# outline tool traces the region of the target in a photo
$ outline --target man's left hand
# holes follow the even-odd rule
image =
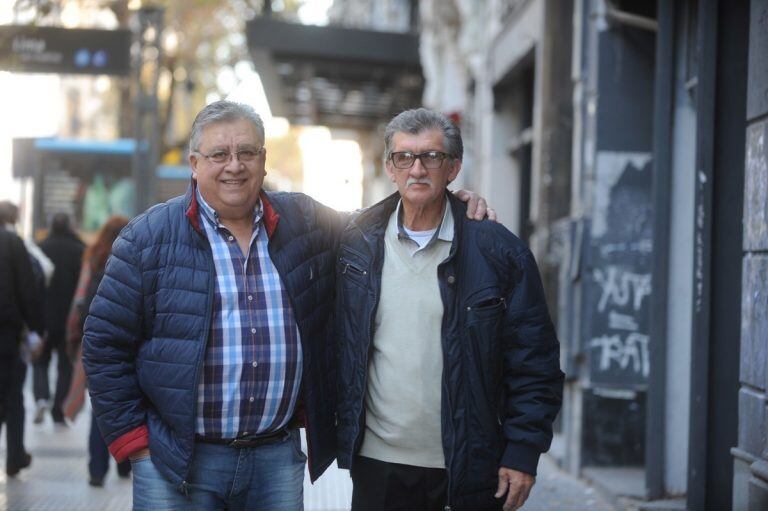
[[[45,344],[46,340],[40,337],[37,333],[33,331],[29,331],[27,334],[27,343],[29,350],[30,356],[30,360],[33,362],[37,361],[43,351]]]
[[[495,210],[491,208],[488,208],[486,200],[477,193],[461,189],[453,193],[460,200],[467,203],[467,217],[476,220],[483,220],[487,214],[488,219],[495,222],[497,220],[497,216]]]
[[[529,474],[504,467],[500,467],[499,472],[498,489],[494,498],[502,498],[506,493],[506,499],[503,507],[503,511],[513,511],[519,509],[526,501],[535,482],[535,477]]]

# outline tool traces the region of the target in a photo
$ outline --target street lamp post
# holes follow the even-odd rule
[[[159,145],[160,139],[159,126],[158,89],[159,75],[162,58],[162,39],[164,8],[149,6],[138,9],[133,25],[134,41],[132,48],[134,97],[133,105],[134,110],[133,135],[135,146],[132,170],[135,187],[135,206],[137,215],[155,203],[155,172],[159,159]]]

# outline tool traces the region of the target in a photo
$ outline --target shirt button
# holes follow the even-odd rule
[[[258,362],[257,361],[253,361],[252,364],[252,365],[254,368],[258,366]]]
[[[250,332],[255,334],[256,333],[256,329],[254,328],[252,328],[251,330],[252,331]]]
[[[235,240],[234,239],[234,238],[231,234],[229,237],[228,235],[228,240],[231,241]]]
[[[253,296],[252,295],[248,295],[248,300],[251,301],[253,300]]]
[[[250,397],[249,400],[249,402],[252,402],[250,403],[254,402],[255,398],[254,397]]]

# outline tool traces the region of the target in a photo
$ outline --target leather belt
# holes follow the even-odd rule
[[[195,440],[198,442],[219,445],[223,445],[235,448],[252,448],[277,443],[285,440],[289,437],[291,433],[289,429],[284,427],[274,432],[258,435],[252,435],[235,438],[219,438],[207,437],[195,434]]]

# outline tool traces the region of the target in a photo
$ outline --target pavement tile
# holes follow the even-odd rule
[[[88,486],[87,457],[87,442],[91,410],[85,409],[69,427],[54,425],[49,415],[41,425],[32,424],[34,405],[31,393],[31,379],[28,375],[25,399],[27,408],[26,447],[33,457],[31,467],[22,471],[14,478],[7,477],[4,470],[0,470],[0,510],[19,511],[116,511],[131,510],[131,480],[118,478],[114,460],[102,489]],[[523,511],[617,511],[608,501],[582,481],[559,470],[550,457],[542,456],[537,482]],[[345,511],[349,509],[352,487],[348,472],[333,465],[315,485],[310,485],[308,475],[304,476],[305,511]],[[5,427],[0,438],[0,460],[5,458]]]

